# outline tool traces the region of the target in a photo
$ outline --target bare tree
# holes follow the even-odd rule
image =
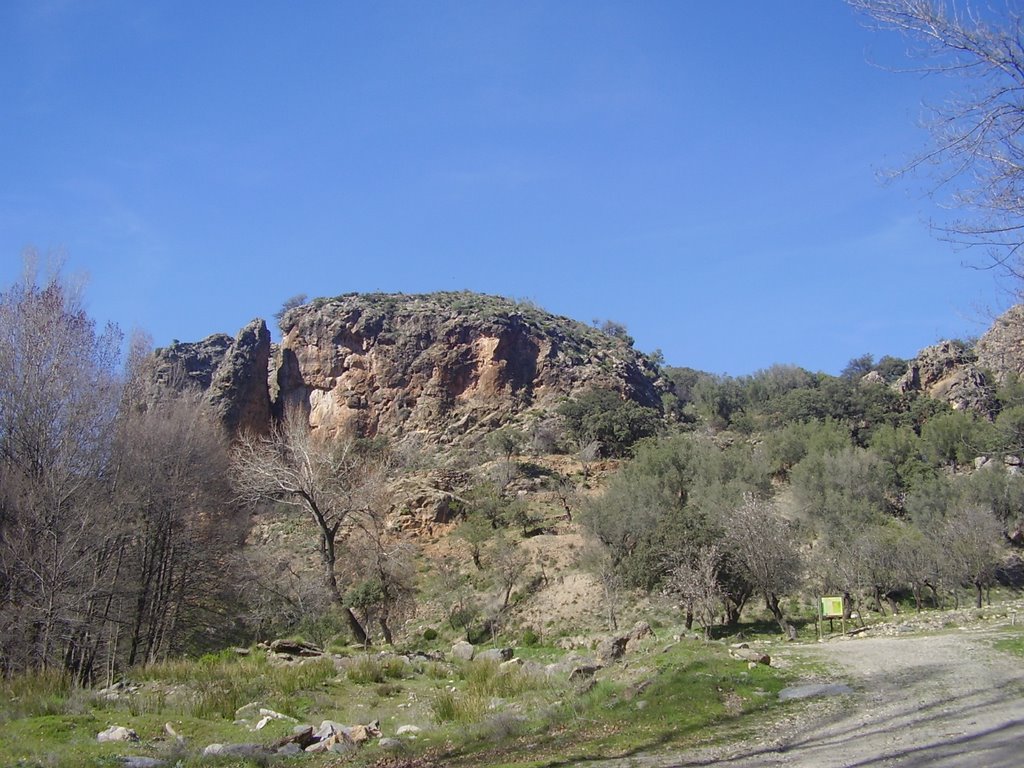
[[[500,536],[492,551],[491,556],[491,566],[501,587],[503,598],[502,609],[508,608],[512,591],[529,564],[529,559],[519,546],[519,542],[507,536]]]
[[[718,578],[718,572],[721,556],[717,545],[712,544],[698,548],[691,557],[686,557],[673,564],[666,581],[666,591],[680,600],[689,615],[691,614],[702,627],[705,638],[709,638],[711,627],[721,613],[724,601],[724,594]]]
[[[731,511],[723,523],[726,530],[725,542],[743,576],[757,592],[763,596],[767,607],[785,635],[792,637],[794,630],[786,620],[780,605],[781,597],[792,592],[799,585],[800,567],[800,555],[789,526],[775,511],[771,504],[747,493],[742,503]]]
[[[266,436],[241,435],[232,458],[232,481],[239,498],[249,504],[276,502],[304,510],[316,527],[324,584],[333,601],[343,610],[356,641],[366,644],[369,638],[362,624],[345,601],[338,579],[338,547],[353,528],[355,516],[368,513],[375,499],[375,491],[385,479],[386,463],[380,459],[361,455],[354,440],[343,438],[328,440],[313,434],[303,413],[297,410],[290,410],[279,426]]]
[[[940,534],[940,540],[945,556],[945,566],[953,582],[969,584],[974,588],[976,608],[982,608],[984,594],[995,582],[996,573],[1002,554],[1003,529],[999,520],[990,510],[971,506],[958,513],[950,514]]]
[[[0,667],[65,666],[84,679],[91,675],[87,649],[92,647],[98,591],[105,589],[117,560],[109,557],[103,486],[121,387],[115,369],[122,335],[113,325],[99,332],[80,304],[79,292],[60,277],[57,268],[39,282],[34,262],[29,258],[23,279],[0,295]]]
[[[216,604],[226,586],[225,565],[241,537],[241,526],[229,503],[227,444],[214,416],[204,409],[200,392],[184,392],[142,409],[127,407],[120,420],[111,473],[111,509],[121,531],[118,599],[125,603],[118,611],[119,620],[126,626],[127,663],[151,662],[185,648],[189,638],[215,636],[210,620],[217,616]]]
[[[1014,3],[1007,1],[1003,7],[946,0],[847,0],[852,7],[866,14],[882,28],[901,32],[911,44],[910,55],[918,64],[911,71],[958,77],[963,84],[945,104],[930,107],[931,144],[897,173],[902,174],[928,166],[934,170],[938,189],[948,190],[955,205],[967,213],[964,218],[941,228],[952,241],[988,247],[991,266],[1000,268],[1018,280],[1024,277],[1020,249],[1024,241],[1024,143],[1021,132],[1024,127],[1024,41],[1021,16]]]
[[[376,496],[354,520],[357,526],[351,548],[354,566],[353,581],[358,581],[348,601],[362,610],[368,625],[375,620],[385,642],[393,646],[393,624],[410,616],[415,606],[415,588],[416,574],[411,545],[390,531],[387,524],[387,512],[390,507],[390,494],[386,484],[378,483],[370,491]],[[361,581],[356,574],[362,575]]]
[[[618,629],[616,608],[618,604],[619,591],[622,581],[617,562],[610,548],[596,535],[591,534],[586,538],[584,546],[580,554],[580,566],[594,578],[601,586],[603,593],[604,603],[609,629],[613,631]]]

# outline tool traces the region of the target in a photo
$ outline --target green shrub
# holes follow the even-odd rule
[[[433,642],[438,638],[439,634],[437,630],[433,628],[427,628],[423,633],[423,639],[428,642]]]
[[[527,628],[523,633],[521,637],[521,645],[525,647],[533,647],[540,643],[540,636],[532,629]]]

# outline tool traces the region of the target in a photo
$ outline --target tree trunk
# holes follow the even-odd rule
[[[345,606],[344,599],[338,584],[335,569],[336,562],[334,537],[326,527],[321,527],[321,552],[324,569],[324,580],[332,599],[338,607],[342,609],[351,632],[357,643],[367,647],[371,642],[368,634],[350,607]]]
[[[765,593],[766,604],[780,628],[784,636],[788,639],[795,639],[795,627],[786,621],[780,606],[780,600],[779,596],[773,593]]]

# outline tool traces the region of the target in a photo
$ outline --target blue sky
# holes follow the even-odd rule
[[[923,146],[922,101],[940,99],[954,83],[894,73],[872,63],[903,65],[901,39],[871,31],[839,0],[716,2],[251,2],[11,0],[0,4],[0,286],[17,279],[25,247],[64,252],[68,271],[88,274],[87,304],[94,317],[150,332],[158,345],[236,330],[256,315],[269,319],[290,295],[328,296],[353,291],[473,290],[524,299],[585,322],[608,317],[626,325],[642,350],[662,349],[668,363],[738,376],[781,362],[834,373],[859,354],[910,356],[942,338],[979,335],[1008,298],[992,274],[962,267],[972,257],[933,237],[928,222],[947,215],[923,179],[882,184],[878,176]]]

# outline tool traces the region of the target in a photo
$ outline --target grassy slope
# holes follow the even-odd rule
[[[723,645],[686,639],[665,651],[657,640],[600,673],[590,690],[569,683],[564,673],[549,678],[517,668],[503,670],[485,663],[419,662],[411,665],[369,657],[348,661],[340,672],[327,660],[286,668],[274,667],[258,654],[246,658],[220,657],[155,666],[130,676],[140,690],[111,702],[84,691],[69,691],[53,680],[22,680],[4,689],[0,715],[0,765],[116,765],[116,755],[143,755],[181,760],[183,766],[205,764],[196,757],[207,743],[272,742],[291,731],[292,722],[274,721],[258,733],[234,721],[234,709],[253,700],[315,726],[324,718],[350,724],[379,720],[385,736],[393,736],[401,724],[414,724],[423,729],[416,741],[408,741],[403,756],[421,755],[435,764],[463,766],[488,765],[543,766],[574,759],[621,755],[708,739],[714,724],[743,722],[744,715],[768,708],[784,681],[778,670],[762,667],[752,669],[728,656]],[[112,723],[134,728],[142,739],[137,745],[98,744],[94,736]],[[379,748],[370,745],[361,750],[355,762],[368,764],[382,757]],[[528,653],[541,661],[563,657],[565,652],[543,647]],[[188,741],[183,750],[162,730],[167,721]],[[340,759],[336,756],[304,759],[302,765],[332,765]],[[237,759],[219,759],[212,764],[239,766],[259,763]]]

